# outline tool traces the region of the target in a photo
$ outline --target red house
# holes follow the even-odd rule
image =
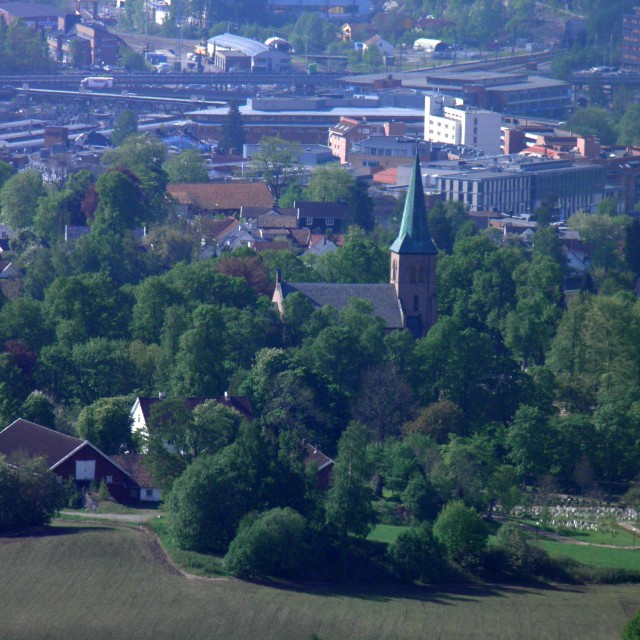
[[[85,489],[93,482],[98,484],[104,481],[114,499],[120,502],[137,502],[140,498],[140,488],[131,475],[109,457],[88,441],[70,436],[22,419],[17,419],[0,433],[0,454],[10,457],[21,453],[29,457],[39,457],[44,458],[50,469],[64,480],[73,479],[80,490]]]

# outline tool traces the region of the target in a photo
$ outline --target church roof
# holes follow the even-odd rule
[[[431,239],[428,224],[426,207],[418,154],[416,153],[414,165],[406,198],[400,231],[390,248],[392,252],[399,254],[409,254],[430,255],[437,254],[437,250]]]
[[[325,283],[301,283],[281,282],[283,300],[292,293],[299,292],[306,296],[314,306],[319,307],[329,305],[339,310],[345,307],[351,298],[365,299],[373,305],[373,313],[383,320],[387,329],[403,329],[403,320],[394,285],[390,284],[347,284]]]

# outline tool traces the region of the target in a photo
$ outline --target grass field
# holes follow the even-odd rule
[[[467,640],[556,640],[574,638],[585,640],[610,640],[618,637],[625,621],[640,606],[640,585],[590,587],[542,588],[497,586],[453,589],[446,592],[414,589],[364,590],[310,588],[278,588],[225,579],[186,579],[169,566],[155,540],[142,530],[128,527],[65,525],[52,528],[46,535],[0,539],[0,636],[3,640],[26,639],[140,639],[309,640],[314,633],[322,640],[439,640],[446,639]]]
[[[568,557],[587,565],[640,571],[640,549],[615,549],[603,547],[569,544],[546,540],[542,540],[537,543],[554,557]],[[640,607],[640,600],[638,606]]]
[[[384,524],[376,524],[372,529],[366,539],[377,542],[391,543],[395,541],[398,536],[403,532],[409,530],[409,527],[405,526],[390,525]]]

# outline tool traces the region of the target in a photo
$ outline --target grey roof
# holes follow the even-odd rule
[[[35,3],[23,2],[11,2],[0,4],[0,10],[14,17],[19,18],[54,17],[63,17],[66,13],[55,6]]]
[[[209,38],[208,43],[234,50],[239,51],[247,55],[252,57],[264,52],[269,51],[269,47],[262,43],[251,39],[228,33],[226,33]]]
[[[281,282],[283,299],[293,293],[299,292],[304,295],[318,308],[328,305],[340,310],[346,306],[350,299],[354,298],[366,300],[372,304],[374,315],[381,318],[384,322],[387,329],[399,329],[403,327],[403,322],[394,284],[346,284],[324,283],[301,283]]]

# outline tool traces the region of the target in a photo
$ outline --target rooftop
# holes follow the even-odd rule
[[[208,43],[229,49],[239,51],[249,56],[254,56],[269,51],[269,47],[260,42],[234,34],[226,33],[209,38]]]

